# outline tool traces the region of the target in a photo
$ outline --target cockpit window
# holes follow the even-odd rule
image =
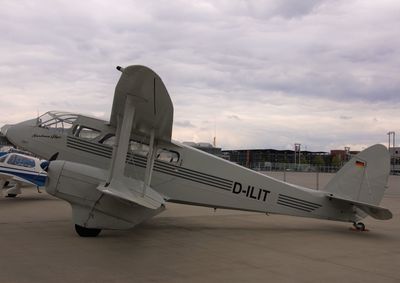
[[[31,168],[35,167],[35,162],[33,159],[26,157],[13,154],[8,160],[7,163],[13,165],[26,167]]]
[[[80,125],[78,125],[74,127],[73,131],[73,135],[80,138],[92,140],[100,136],[101,132],[98,130],[87,127]]]
[[[1,157],[0,160],[1,163],[5,163],[4,162],[7,157],[7,155],[5,155]]]
[[[46,112],[46,113],[39,117],[37,122],[39,127],[48,128],[54,128],[64,130],[71,128],[74,122],[77,118],[77,115],[65,112],[61,112],[51,111],[50,112]]]

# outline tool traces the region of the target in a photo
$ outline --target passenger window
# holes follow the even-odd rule
[[[13,165],[26,167],[31,168],[35,167],[35,163],[34,160],[31,159],[26,157],[16,155],[12,155],[9,159],[7,163]]]
[[[180,156],[178,152],[177,152],[165,149],[157,149],[156,159],[164,162],[175,163],[179,162]],[[134,140],[130,140],[129,145],[129,151],[134,154],[142,156],[147,157],[149,152],[149,145]],[[102,138],[99,142],[106,145],[112,146],[116,143],[116,138],[113,134],[109,134]]]
[[[99,142],[99,143],[113,147],[116,143],[116,139],[115,135],[111,134],[108,134],[104,136]]]
[[[179,161],[179,153],[177,153],[177,152],[164,149],[159,149],[157,152],[157,160],[163,161],[166,162],[175,163]]]
[[[73,129],[73,135],[80,138],[87,139],[91,140],[97,138],[102,133],[98,130],[94,129],[79,125]]]
[[[149,152],[149,146],[146,144],[141,143],[136,141],[131,140],[129,146],[129,150],[134,154],[143,156],[147,156]]]

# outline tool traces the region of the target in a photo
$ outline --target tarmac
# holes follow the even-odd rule
[[[44,193],[38,194],[35,189],[24,189],[23,194],[15,198],[0,198],[0,282],[375,282],[400,282],[400,176],[390,176],[389,186],[381,205],[390,209],[394,215],[394,219],[383,221],[366,218],[364,222],[370,231],[366,232],[352,231],[347,223],[233,211],[169,204],[166,211],[129,231],[103,231],[98,238],[82,238],[76,235],[71,220],[71,210],[69,204]],[[315,173],[290,173],[286,174],[286,181],[316,188]],[[321,188],[331,178],[332,174],[319,174],[319,184]],[[279,179],[283,178],[283,172],[268,173]]]

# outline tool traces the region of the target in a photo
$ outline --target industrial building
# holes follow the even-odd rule
[[[395,174],[399,175],[400,173],[400,147],[391,147],[389,150],[389,151],[391,155],[391,170],[393,174]]]
[[[240,165],[254,170],[263,171],[291,170],[296,171],[312,171],[335,172],[354,155],[358,153],[358,151],[350,151],[348,147],[343,150],[331,150],[331,153],[320,151],[315,152],[311,151],[300,151],[300,146],[293,150],[259,149],[222,150],[221,148],[215,147],[209,143],[204,143],[184,142],[184,144],[191,146],[209,153],[223,158]]]

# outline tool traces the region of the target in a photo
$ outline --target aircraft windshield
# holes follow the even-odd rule
[[[51,112],[47,112],[38,118],[38,123],[39,127],[48,128],[67,129],[71,128],[74,122],[77,118],[77,115],[71,113],[63,112],[49,111]]]

